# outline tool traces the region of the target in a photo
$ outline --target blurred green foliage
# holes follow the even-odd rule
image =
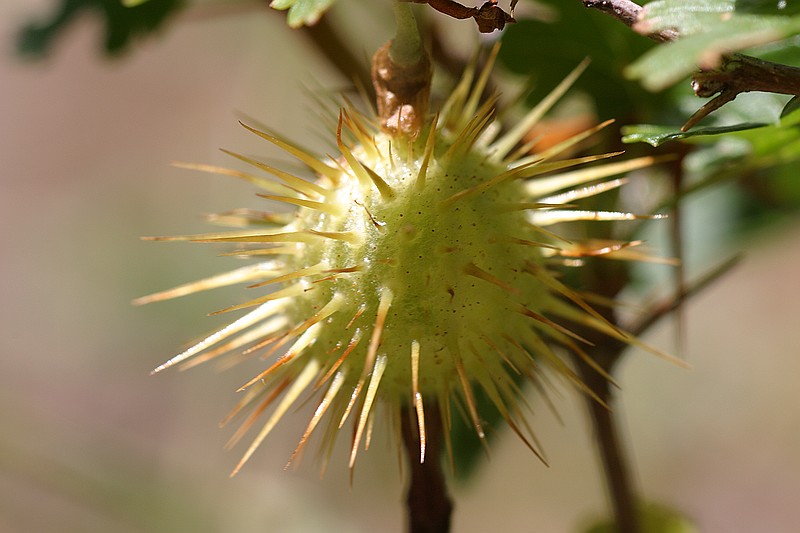
[[[18,37],[17,48],[21,54],[29,56],[43,56],[50,52],[58,36],[80,15],[86,12],[92,12],[99,15],[104,20],[105,28],[104,50],[110,54],[119,54],[129,47],[134,38],[146,35],[162,27],[167,18],[184,6],[183,0],[152,0],[127,8],[121,0],[61,0],[47,20],[31,22],[23,27]]]
[[[280,10],[288,10],[287,17],[287,24],[291,27],[295,28],[304,25],[313,25],[333,3],[335,0],[272,0],[270,7]]]
[[[623,122],[655,120],[670,104],[665,96],[645,91],[639,84],[624,77],[624,69],[634,60],[655,46],[654,42],[627,29],[618,22],[599,12],[584,8],[580,1],[546,0],[538,3],[546,6],[547,16],[541,19],[520,19],[518,23],[510,26],[504,32],[500,63],[511,72],[532,77],[535,85],[527,100],[532,103],[538,102],[587,56],[591,59],[591,63],[574,86],[591,97],[600,119],[614,118]]]
[[[642,533],[698,533],[698,528],[693,525],[689,520],[677,511],[668,507],[658,504],[648,503],[640,506],[639,513],[640,524]],[[584,533],[615,533],[619,530],[615,525],[612,520],[603,520],[586,529]]]

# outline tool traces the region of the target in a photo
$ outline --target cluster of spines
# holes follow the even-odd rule
[[[315,284],[360,271],[364,264],[332,269],[322,262],[287,272],[285,257],[302,255],[306,245],[325,238],[355,245],[361,237],[355,233],[296,228],[291,220],[279,215],[242,210],[217,216],[218,221],[253,229],[151,239],[235,243],[248,247],[228,255],[271,256],[275,258],[139,299],[136,303],[145,303],[238,283],[251,283],[251,287],[285,285],[273,292],[219,312],[255,307],[243,316],[156,368],[154,373],[180,363],[187,367],[242,349],[247,355],[263,349],[267,358],[286,348],[270,367],[241,387],[247,392],[230,416],[252,406],[252,411],[230,442],[235,443],[274,402],[278,403],[233,473],[237,472],[283,416],[308,388],[318,391],[327,385],[290,461],[297,458],[324,415],[335,405],[341,412],[326,434],[329,453],[335,436],[352,413],[357,413],[348,463],[353,468],[362,439],[369,443],[374,419],[373,413],[388,357],[378,350],[393,296],[390,289],[383,287],[370,334],[357,330],[328,366],[316,357],[308,358],[304,366],[290,365],[312,345],[325,320],[345,306],[337,293],[319,310],[299,323],[291,324],[284,311],[291,301],[316,288]],[[635,217],[628,213],[576,210],[570,203],[621,186],[625,180],[618,179],[593,185],[586,184],[652,164],[653,158],[641,158],[534,179],[528,179],[617,155],[607,154],[551,162],[552,158],[608,124],[602,124],[542,153],[526,156],[529,145],[514,151],[527,131],[567,89],[585,66],[581,65],[514,128],[496,139],[492,126],[496,99],[478,105],[492,65],[490,60],[475,83],[470,70],[427,130],[414,187],[425,188],[429,165],[460,156],[480,141],[486,156],[508,168],[493,178],[456,193],[441,203],[445,210],[467,197],[481,194],[509,180],[526,180],[524,189],[530,197],[502,209],[529,211],[532,226],[559,244],[524,241],[516,244],[535,246],[549,254],[566,258],[618,253],[637,243],[603,242],[581,247],[543,229],[546,225],[574,220],[621,220]],[[323,160],[271,133],[244,127],[295,157],[323,179],[315,183],[239,153],[225,152],[271,175],[279,181],[268,180],[247,172],[206,165],[178,164],[183,167],[242,178],[268,192],[264,198],[340,217],[345,209],[331,201],[344,173],[359,181],[363,187],[375,187],[383,199],[391,199],[395,193],[387,181],[357,157],[342,135],[345,130],[372,157],[380,156],[371,127],[353,108],[340,112],[337,127],[337,144],[343,160]],[[468,376],[456,347],[451,349],[463,403],[478,436],[485,436],[471,386],[478,384],[487,394],[508,424],[539,457],[535,437],[516,403],[506,401],[521,396],[511,380],[505,383],[501,392],[491,378],[480,373]],[[638,342],[609,324],[576,294],[533,262],[525,270],[552,292],[575,305],[559,305],[556,314],[634,344]],[[410,338],[408,350],[411,380],[408,403],[417,420],[421,460],[425,461],[426,441],[425,403],[419,384],[421,343]],[[592,393],[535,332],[521,333],[519,340],[509,337],[503,340],[530,358],[529,348],[587,392]],[[584,340],[545,316],[524,307],[519,311],[550,329],[560,342],[591,363],[590,359],[576,343]],[[361,342],[368,342],[364,366],[346,404],[340,398],[347,378],[343,363]],[[451,391],[443,388],[433,400],[441,410],[446,438],[449,434]],[[464,272],[513,293],[513,289],[471,263]],[[434,154],[437,134],[451,135],[450,146],[443,154]],[[512,358],[486,336],[483,340],[510,367],[515,369]],[[528,377],[537,384],[541,373],[530,371]],[[413,154],[413,140],[407,139],[409,154]],[[365,311],[362,305],[350,325]],[[382,156],[393,165],[392,154]]]

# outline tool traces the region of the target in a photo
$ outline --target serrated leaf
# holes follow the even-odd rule
[[[290,27],[294,28],[305,25],[312,25],[317,22],[327,9],[332,5],[335,0],[274,0],[270,3],[270,7],[279,10],[288,10],[287,19],[287,23]]]
[[[657,0],[646,5],[642,12],[643,18],[637,25],[638,31],[658,31],[666,29],[676,30],[681,36],[678,41],[660,47],[644,55],[626,69],[626,75],[633,79],[638,79],[648,90],[659,91],[686,77],[699,68],[708,69],[718,66],[723,55],[760,45],[781,41],[800,32],[800,2],[776,2],[772,0]]]
[[[661,145],[667,142],[695,137],[713,136],[742,131],[767,126],[763,123],[744,123],[731,126],[696,128],[686,132],[679,131],[673,126],[668,126],[648,125],[644,124],[627,126],[622,127],[621,131],[623,135],[622,142],[628,144],[640,142],[644,142],[656,147]]]
[[[625,74],[632,79],[638,79],[648,90],[659,91],[685,78],[699,68],[709,69],[718,65],[722,55],[784,39],[800,32],[800,17],[765,17],[753,15],[734,16],[727,20],[716,20],[705,25],[705,31],[684,38],[649,51],[626,69]]]
[[[736,0],[691,0],[687,1],[657,0],[644,6],[641,16],[641,21],[637,23],[639,31],[647,32],[668,29],[673,29],[679,32],[681,36],[687,36],[704,30],[706,24],[724,17],[730,17],[729,13],[735,11]]]
[[[718,24],[749,16],[761,19],[780,19],[800,14],[800,5],[796,2],[778,2],[774,0],[657,0],[644,6],[642,13],[642,21],[637,24],[648,31],[658,31],[666,29],[673,29],[679,32],[682,37],[706,32]]]

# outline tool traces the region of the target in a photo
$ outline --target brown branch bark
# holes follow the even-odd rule
[[[739,54],[723,57],[721,66],[711,70],[701,70],[692,77],[692,87],[697,97],[706,97],[717,96],[705,104],[687,120],[680,131],[687,131],[703,118],[734,99],[741,93],[755,91],[792,95],[800,95],[800,68],[770,62]]]

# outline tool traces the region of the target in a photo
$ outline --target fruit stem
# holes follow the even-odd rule
[[[404,448],[407,456],[410,470],[410,480],[406,497],[408,516],[408,533],[447,533],[450,529],[450,519],[453,506],[447,491],[446,483],[440,463],[442,440],[442,430],[441,415],[436,404],[425,408],[426,430],[426,462],[420,462],[420,445],[418,432],[412,420],[417,420],[412,408],[406,406],[401,413],[401,428]]]
[[[378,114],[382,127],[387,133],[395,135],[399,134],[416,137],[425,124],[429,101],[432,71],[430,59],[423,45],[418,25],[409,4],[395,0],[394,6],[397,28],[396,36],[377,51],[372,60],[372,79],[376,92],[376,99]]]
[[[392,61],[400,65],[414,65],[425,58],[426,52],[422,45],[422,41],[419,29],[411,7],[409,3],[394,0],[393,5],[397,28],[395,37],[391,42],[389,52],[389,56]]]

